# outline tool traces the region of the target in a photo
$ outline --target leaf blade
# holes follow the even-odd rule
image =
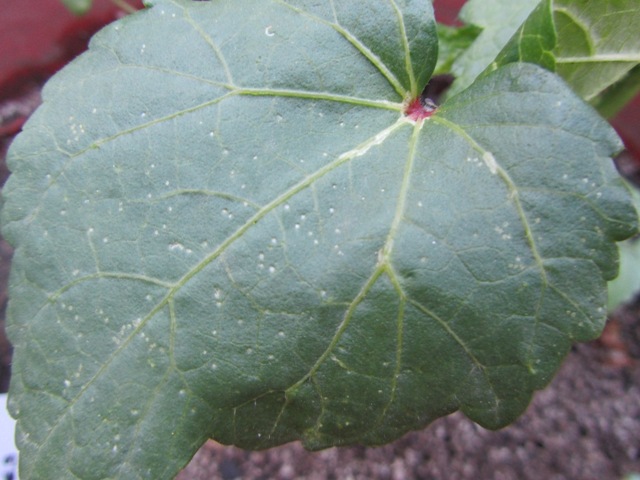
[[[555,51],[558,72],[586,101],[591,101],[617,82],[622,80],[628,72],[640,63],[640,43],[632,27],[640,20],[640,7],[633,1],[616,2],[606,1],[595,3],[556,0],[554,6],[554,17],[558,32],[558,45]]]
[[[430,68],[397,74],[407,63],[406,50],[425,46],[400,39],[394,44],[398,59],[385,69],[319,15],[314,2],[290,4],[255,2],[164,2],[109,27],[93,40],[91,49],[45,88],[45,101],[11,149],[12,177],[4,192],[3,231],[16,248],[9,330],[16,347],[11,403],[18,425],[23,472],[33,478],[115,478],[168,478],[174,474],[208,436],[250,448],[263,448],[300,438],[310,449],[355,442],[382,443],[458,408],[492,428],[512,419],[556,368],[568,340],[591,336],[598,327],[601,276],[611,277],[612,241],[629,235],[633,227],[624,190],[617,188],[607,157],[618,142],[558,81],[530,66],[502,69],[441,107],[432,120],[416,123],[402,116],[404,98]],[[574,170],[588,159],[602,193],[598,203],[611,217],[586,209],[584,215],[598,224],[602,233],[585,239],[604,250],[591,264],[580,241],[556,252],[553,240],[544,244],[554,282],[548,289],[552,302],[535,301],[539,318],[551,318],[570,296],[576,311],[584,310],[585,325],[531,325],[500,301],[505,297],[493,284],[513,269],[492,243],[514,233],[478,230],[497,210],[522,223],[520,211],[537,210],[554,225],[562,224],[561,211],[532,187],[514,213],[512,198],[527,175],[542,183],[539,170],[523,161],[557,157],[513,128],[511,138],[526,154],[502,166],[513,146],[490,130],[523,118],[545,124],[540,99],[557,108],[550,120],[559,146],[567,122],[583,156],[566,164]],[[564,263],[596,277],[586,288],[588,300],[572,289],[561,260],[568,255],[576,261]],[[481,178],[461,194],[449,187],[469,178]],[[528,259],[533,258],[524,227],[518,240]],[[480,256],[472,254],[473,232],[483,235]],[[395,16],[382,26],[406,37]],[[534,372],[527,371],[541,354],[553,357]],[[448,351],[454,352],[437,369],[429,361]],[[463,227],[463,220],[476,229],[448,236],[449,229]],[[515,289],[521,304],[533,302],[523,289]],[[428,12],[428,2],[416,2],[406,8]],[[495,308],[503,321],[493,325],[487,312]],[[379,59],[389,54],[360,41]],[[491,252],[502,264],[484,269]],[[549,237],[562,240],[562,231],[550,228]],[[408,91],[400,93],[387,71]],[[583,188],[582,179],[572,178],[572,188]],[[336,79],[323,73],[329,61]],[[482,153],[476,162],[466,161],[473,152]],[[494,343],[505,345],[497,354],[490,350]]]

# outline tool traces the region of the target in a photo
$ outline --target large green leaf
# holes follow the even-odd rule
[[[615,243],[635,232],[636,214],[609,158],[621,146],[612,129],[554,75],[532,65],[512,64],[491,73],[423,119],[404,116],[405,105],[420,93],[436,62],[436,36],[430,1],[348,2],[239,0],[208,2],[158,0],[153,7],[109,26],[94,38],[88,51],[46,85],[43,104],[13,144],[8,157],[13,174],[4,190],[3,233],[16,248],[10,287],[9,331],[15,350],[10,398],[24,478],[171,478],[207,437],[249,448],[264,448],[299,438],[311,449],[351,443],[381,444],[457,409],[484,426],[498,429],[525,410],[533,391],[547,384],[572,342],[597,337],[605,317],[606,283],[617,272]]]
[[[638,30],[640,23],[640,2],[636,0],[554,0],[554,17],[558,34],[558,45],[555,52],[558,73],[564,78],[579,95],[588,100],[593,100],[608,88],[623,79],[635,66],[640,65],[640,36]]]

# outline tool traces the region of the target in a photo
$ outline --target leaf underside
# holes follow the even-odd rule
[[[635,232],[635,213],[609,159],[621,146],[609,126],[552,74],[532,65],[514,64],[498,69],[442,105],[430,119],[414,122],[403,115],[404,104],[419,94],[435,66],[437,46],[430,0],[373,3],[247,0],[204,2],[157,0],[150,8],[107,27],[92,40],[91,48],[46,85],[43,104],[13,144],[8,159],[13,174],[4,189],[3,234],[16,247],[10,287],[9,331],[15,350],[10,398],[24,478],[171,478],[208,437],[256,450],[299,439],[310,449],[355,443],[382,444],[458,409],[485,427],[498,428],[516,419],[535,391],[548,382],[572,343],[599,335],[605,316],[605,282],[617,273],[615,243]]]

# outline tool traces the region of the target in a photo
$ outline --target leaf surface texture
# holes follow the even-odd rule
[[[90,49],[46,85],[43,104],[10,149],[11,177],[4,191],[3,233],[16,248],[11,284],[10,335],[15,347],[10,407],[17,419],[22,472],[28,478],[172,478],[208,437],[247,448],[265,448],[300,438],[309,449],[355,443],[382,444],[458,409],[484,426],[497,428],[514,420],[524,410],[534,390],[547,384],[572,342],[598,336],[605,318],[605,282],[617,273],[615,243],[635,232],[635,212],[608,158],[621,147],[611,128],[552,74],[532,65],[510,64],[493,72],[441,106],[432,117],[415,123],[403,115],[405,103],[421,91],[437,61],[435,28],[430,1],[347,2],[267,1],[200,2],[157,0],[146,10],[107,27],[93,39]]]

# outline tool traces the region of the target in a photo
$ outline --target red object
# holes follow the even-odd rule
[[[640,168],[640,95],[638,95],[613,119],[611,123],[616,129],[624,142],[627,149],[635,159],[638,168]]]
[[[441,23],[449,25],[457,25],[461,24],[457,20],[458,12],[467,0],[434,0],[433,3],[435,12],[436,20]]]

